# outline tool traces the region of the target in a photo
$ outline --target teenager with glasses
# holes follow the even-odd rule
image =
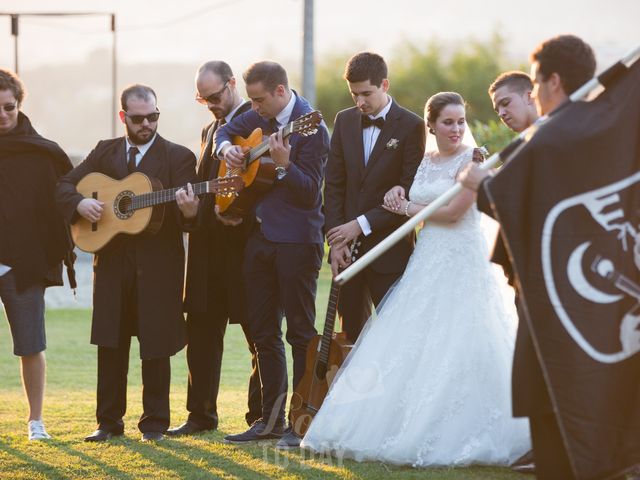
[[[125,128],[125,136],[100,142],[83,162],[61,180],[57,194],[59,207],[71,224],[81,216],[92,222],[100,220],[104,205],[99,199],[85,198],[76,190],[77,183],[89,173],[99,172],[115,179],[121,179],[136,171],[159,180],[165,189],[187,185],[187,191],[180,189],[176,195],[177,204],[166,205],[162,226],[156,234],[118,235],[94,255],[94,291],[91,342],[98,346],[97,430],[84,439],[90,442],[100,442],[123,433],[126,404],[127,376],[131,336],[138,336],[142,363],[143,413],[138,424],[144,442],[161,440],[169,425],[170,357],[185,347],[186,339],[182,304],[184,275],[184,254],[182,232],[189,229],[196,216],[199,202],[188,182],[195,181],[195,156],[187,148],[167,141],[157,133],[159,112],[155,93],[149,86],[133,85],[122,91],[120,119]]]
[[[20,357],[22,380],[29,406],[28,435],[30,440],[50,439],[42,421],[46,363],[44,351],[46,347],[44,291],[47,286],[62,285],[62,260],[72,250],[63,217],[55,210],[54,193],[57,178],[72,169],[72,165],[67,156],[57,144],[40,136],[33,127],[29,119],[20,109],[25,96],[25,89],[20,79],[12,72],[0,68],[0,296],[11,331],[15,355]]]

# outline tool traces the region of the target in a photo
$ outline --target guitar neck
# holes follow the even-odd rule
[[[327,365],[328,363],[330,345],[334,330],[336,317],[338,297],[339,297],[340,285],[333,281],[332,280],[330,291],[324,328],[318,355],[318,362]]]
[[[257,160],[269,151],[269,142],[268,138],[262,142],[258,145],[252,148],[246,155],[246,167],[252,163]],[[292,124],[288,123],[282,130],[283,140],[292,134]]]
[[[186,186],[178,187],[150,192],[133,196],[132,200],[131,209],[134,210],[151,207],[156,205],[168,203],[175,201],[175,193],[183,187],[186,191]],[[194,194],[199,195],[205,194],[211,192],[211,181],[206,181],[192,184]]]

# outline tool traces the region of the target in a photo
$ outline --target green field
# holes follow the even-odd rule
[[[89,345],[90,310],[52,310],[47,312],[48,362],[48,379],[44,419],[53,440],[45,442],[28,442],[26,435],[27,409],[18,374],[18,359],[13,356],[10,336],[6,320],[0,321],[0,479],[190,479],[228,478],[249,479],[284,478],[288,479],[309,478],[322,479],[417,478],[457,480],[468,479],[515,479],[526,478],[505,468],[417,469],[387,465],[377,462],[362,463],[312,455],[303,451],[278,452],[273,448],[274,444],[250,446],[233,446],[222,443],[223,435],[245,430],[244,413],[249,365],[249,356],[240,327],[232,324],[227,330],[219,406],[220,424],[218,431],[190,438],[168,439],[156,444],[141,443],[136,424],[141,411],[140,365],[136,341],[132,342],[127,415],[125,419],[125,435],[104,444],[89,444],[81,440],[95,429],[96,347]],[[186,379],[187,372],[184,351],[172,358],[172,383],[171,394],[172,426],[185,421]],[[323,270],[318,299],[318,329],[323,325],[328,289],[328,274]]]

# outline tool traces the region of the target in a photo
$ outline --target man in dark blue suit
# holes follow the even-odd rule
[[[264,61],[252,64],[243,76],[253,109],[237,117],[217,131],[215,139],[218,156],[224,159],[230,168],[241,168],[244,162],[244,153],[241,147],[230,144],[234,136],[247,137],[256,127],[268,134],[270,155],[276,166],[277,175],[273,188],[260,199],[255,208],[256,224],[249,238],[245,252],[244,274],[247,287],[248,318],[250,331],[257,353],[262,389],[262,417],[245,432],[225,437],[226,442],[239,443],[282,437],[285,431],[285,406],[288,388],[285,353],[281,327],[283,314],[287,320],[287,339],[293,351],[293,388],[304,374],[306,350],[310,339],[317,333],[314,327],[317,280],[323,254],[322,184],[329,145],[328,133],[324,125],[320,125],[316,133],[309,136],[294,134],[284,139],[280,127],[313,110],[307,101],[289,88],[286,71],[276,62]]]

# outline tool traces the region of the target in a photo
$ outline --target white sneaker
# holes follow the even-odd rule
[[[29,440],[42,440],[51,439],[51,437],[46,431],[43,422],[40,420],[32,420],[28,422],[28,436]]]

